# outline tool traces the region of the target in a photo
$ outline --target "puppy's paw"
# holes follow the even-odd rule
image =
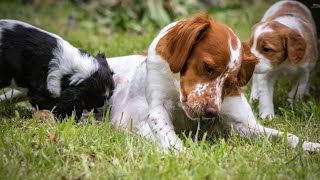
[[[260,101],[259,100],[259,98],[258,93],[252,92],[250,95],[249,103],[250,102],[251,103]]]
[[[274,119],[275,113],[274,112],[264,111],[263,110],[260,114],[260,117],[265,120],[270,121],[272,121],[273,117]]]

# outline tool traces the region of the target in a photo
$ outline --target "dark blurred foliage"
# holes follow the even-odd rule
[[[317,28],[318,37],[320,37],[320,0],[297,0],[300,2],[304,4],[310,9],[316,24]]]
[[[177,19],[189,17],[193,14],[200,11],[210,11],[234,8],[241,8],[241,6],[245,6],[254,3],[258,3],[263,0],[245,0],[241,1],[233,0],[69,0],[68,2],[78,7],[86,12],[85,20],[87,20],[86,25],[89,26],[103,26],[120,30],[131,30],[139,32],[142,31],[145,26],[151,25],[155,27],[161,27]],[[67,1],[49,0],[19,0],[24,3],[38,6],[44,4],[49,4],[56,5],[62,2],[66,2]],[[69,18],[72,20],[77,20],[72,17]]]
[[[71,3],[75,6],[83,10],[86,14],[83,18],[85,26],[102,26],[117,30],[130,30],[140,32],[147,26],[150,24],[155,27],[162,27],[175,20],[188,17],[193,14],[200,11],[209,11],[209,12],[227,9],[238,9],[247,6],[258,5],[265,0],[244,0],[240,1],[236,0],[68,0],[64,1],[54,0],[20,0],[20,2],[37,6],[44,4],[50,4],[55,5],[66,2]],[[320,9],[315,7],[319,6],[319,0],[300,0],[300,2],[304,3],[312,12],[317,25],[320,26]],[[71,22],[77,20],[75,17],[70,17]],[[276,0],[268,0],[267,1],[273,2]]]

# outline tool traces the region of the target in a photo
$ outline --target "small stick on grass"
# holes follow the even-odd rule
[[[195,142],[198,143],[198,137],[200,129],[200,122],[202,119],[202,117],[199,117],[201,118],[197,120],[198,122],[196,133],[194,139],[195,137]]]

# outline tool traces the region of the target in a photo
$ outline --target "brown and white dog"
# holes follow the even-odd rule
[[[254,72],[251,96],[251,100],[259,100],[259,113],[262,118],[271,118],[275,115],[273,101],[273,92],[276,79],[281,76],[285,76],[285,78],[293,78],[293,83],[292,88],[288,95],[288,100],[291,104],[295,98],[299,100],[309,93],[309,81],[310,73],[314,66],[318,58],[317,37],[315,23],[309,10],[303,4],[296,1],[280,1],[271,6],[264,15],[261,21],[254,26],[249,43],[251,50],[258,58],[260,62],[256,67]]]
[[[264,127],[257,121],[244,95],[241,91],[241,87],[247,84],[253,73],[257,59],[249,50],[248,46],[243,44],[230,28],[209,18],[207,14],[200,14],[193,18],[169,24],[157,36],[149,47],[147,56],[136,55],[112,58],[107,58],[111,69],[115,72],[114,77],[116,87],[111,98],[112,107],[111,116],[111,123],[122,129],[131,130],[156,141],[165,149],[174,149],[180,151],[185,149],[178,135],[180,132],[197,131],[197,121],[201,121],[201,130],[210,133],[214,130],[229,130],[233,128],[236,132],[245,137],[252,135],[256,136],[265,135],[275,137],[281,137],[285,134],[277,130]],[[303,150],[311,151],[320,149],[320,144],[305,141],[302,145]],[[298,136],[287,133],[287,142],[292,147],[297,147],[299,140]],[[220,117],[219,121],[214,124],[213,117]]]

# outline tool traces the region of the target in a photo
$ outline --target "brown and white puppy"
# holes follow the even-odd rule
[[[147,56],[131,56],[108,58],[108,62],[111,68],[115,72],[114,76],[116,87],[111,98],[112,107],[110,120],[112,124],[122,129],[132,130],[157,142],[165,149],[174,149],[180,151],[185,148],[177,134],[183,132],[196,132],[197,126],[201,119],[201,131],[211,134],[212,130],[229,130],[233,128],[236,132],[245,137],[253,135],[264,135],[281,138],[284,133],[277,130],[264,127],[257,121],[241,89],[251,78],[257,59],[250,51],[248,46],[242,43],[232,30],[225,25],[209,18],[207,14],[200,14],[195,17],[170,24],[163,29],[150,45]],[[304,150],[318,150],[320,147],[319,143],[304,142],[302,146]],[[287,137],[288,143],[291,147],[296,147],[299,141],[299,137],[288,133]],[[214,125],[213,119],[216,115],[220,120]]]
[[[258,57],[260,62],[256,67],[254,73],[252,90],[251,95],[251,100],[259,100],[259,113],[262,118],[271,118],[275,115],[273,101],[273,95],[274,85],[277,78],[283,76],[286,78],[292,78],[293,85],[291,90],[288,95],[288,100],[291,104],[294,99],[300,99],[309,93],[309,81],[310,73],[314,66],[318,58],[317,37],[315,25],[314,21],[310,12],[303,4],[296,1],[285,0],[276,3],[269,8],[264,15],[261,21],[254,26],[249,43],[252,52]]]

